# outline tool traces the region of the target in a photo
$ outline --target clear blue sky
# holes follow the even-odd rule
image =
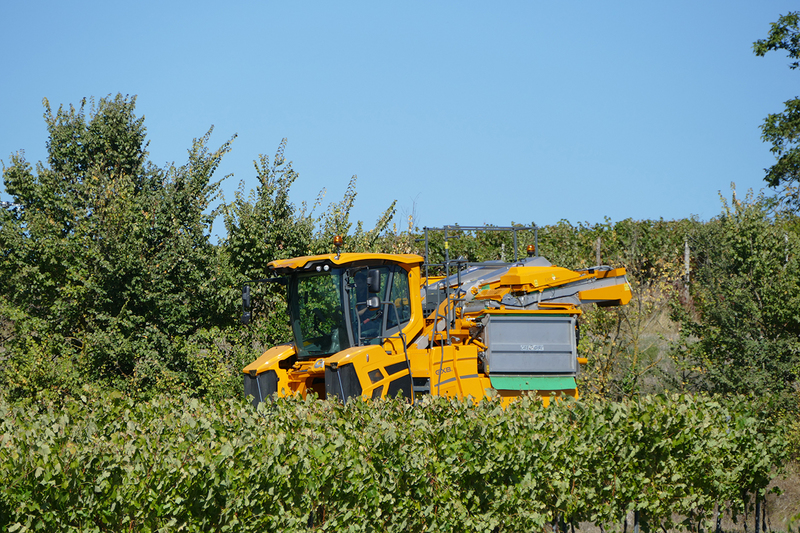
[[[229,200],[242,179],[248,189],[256,186],[252,162],[260,153],[273,155],[283,136],[288,138],[286,155],[301,176],[291,190],[292,201],[313,203],[320,189],[327,188],[326,201],[340,200],[352,174],[358,174],[358,196],[353,215],[370,227],[393,199],[398,201],[398,222],[415,209],[418,226],[535,223],[644,219],[677,219],[695,215],[704,221],[720,213],[719,190],[729,196],[732,181],[740,192],[763,187],[763,169],[774,161],[758,129],[766,114],[782,110],[784,100],[797,96],[798,72],[790,71],[786,57],[778,52],[761,59],[752,54],[752,41],[766,36],[771,22],[800,5],[787,1],[555,2],[266,2],[148,1],[132,2],[5,0],[0,4],[2,67],[0,71],[0,158],[8,165],[10,153],[23,149],[30,163],[45,159],[46,131],[41,100],[46,96],[54,108],[117,93],[137,95],[137,113],[145,116],[153,163],[184,162],[192,141],[213,126],[212,147],[238,135],[217,176],[234,173],[223,188]]]

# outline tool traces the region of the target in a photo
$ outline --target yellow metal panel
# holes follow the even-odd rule
[[[382,346],[373,345],[363,346],[352,347],[336,353],[325,359],[325,366],[329,366],[333,364],[340,365],[359,362],[363,360],[365,361],[370,358],[374,359],[384,357],[386,354]]]
[[[424,259],[420,256],[415,254],[394,254],[372,253],[343,253],[341,254],[326,254],[314,256],[307,256],[295,258],[271,261],[268,265],[272,269],[277,270],[290,269],[288,270],[301,269],[307,264],[311,262],[322,261],[328,261],[336,265],[351,264],[355,262],[373,260],[390,262],[403,265],[417,265],[423,263]]]
[[[369,399],[376,390],[380,390],[380,397],[386,397],[391,382],[397,379],[408,375],[408,369],[406,368],[387,376],[384,368],[406,362],[405,353],[387,353],[382,346],[373,345],[369,346],[357,347],[348,349],[333,355],[325,360],[325,366],[352,364],[355,370],[362,389],[362,398]],[[369,374],[374,371],[379,371],[382,378],[376,381]]]
[[[601,270],[595,271],[594,275],[599,279],[606,278],[621,276],[626,276],[626,268],[615,268],[617,269],[605,270]]]
[[[260,374],[269,370],[273,370],[276,372],[278,379],[277,391],[280,396],[289,396],[295,393],[300,392],[304,394],[304,390],[298,390],[304,387],[305,381],[298,382],[289,375],[290,369],[280,368],[279,363],[295,355],[296,351],[293,344],[284,344],[271,348],[265,352],[255,361],[243,369],[243,373],[254,374]]]
[[[500,280],[500,284],[505,286],[518,285],[530,285],[537,288],[541,288],[555,285],[559,285],[578,280],[587,276],[561,267],[511,267],[507,274],[503,275]]]
[[[617,305],[626,305],[631,299],[632,295],[629,283],[625,282],[618,285],[613,286],[582,291],[578,293],[579,298],[584,302],[618,302]]]
[[[562,309],[486,309],[481,311],[482,314],[493,315],[510,315],[514,314],[519,315],[537,315],[554,316],[573,315],[580,314],[580,309]]]
[[[430,394],[462,398],[471,397],[479,399],[484,396],[486,388],[491,386],[487,378],[477,372],[477,356],[478,348],[473,345],[450,345],[437,347],[428,350],[430,383]]]
[[[296,352],[293,344],[284,344],[273,347],[267,350],[256,360],[245,367],[242,372],[250,374],[253,371],[259,374],[277,365],[279,361],[283,360],[295,354]]]

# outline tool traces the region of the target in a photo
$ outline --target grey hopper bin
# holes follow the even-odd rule
[[[545,374],[576,375],[578,371],[576,337],[576,318],[572,316],[550,316],[539,314],[491,314],[486,316],[485,338],[487,347],[486,360],[489,374]]]

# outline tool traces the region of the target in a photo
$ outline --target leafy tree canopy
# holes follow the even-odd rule
[[[119,95],[102,99],[88,110],[84,99],[79,108],[60,108],[54,113],[45,99],[45,117],[49,134],[47,163],[39,163],[35,171],[20,153],[12,156],[10,166],[2,168],[6,190],[22,208],[1,213],[0,245],[4,258],[0,270],[5,316],[15,313],[17,333],[9,346],[17,361],[24,361],[31,350],[40,350],[62,361],[68,360],[84,375],[107,381],[130,380],[141,386],[158,382],[165,386],[182,382],[182,365],[172,340],[220,318],[215,280],[219,275],[208,231],[214,213],[207,213],[220,185],[211,179],[223,155],[230,150],[230,140],[214,151],[206,148],[211,131],[194,142],[185,165],[158,168],[149,163],[144,119],[135,116],[135,99]],[[21,382],[31,380],[31,369],[19,368]]]
[[[683,334],[688,342],[685,348],[699,365],[706,385],[711,391],[727,393],[755,393],[774,400],[782,407],[796,408],[796,387],[800,373],[800,318],[796,312],[800,305],[800,238],[788,227],[795,219],[793,214],[774,209],[774,202],[762,197],[754,198],[749,194],[744,200],[733,199],[730,203],[724,202],[723,213],[717,218],[698,228],[691,242],[695,255],[692,290],[693,314],[691,309],[681,308],[675,317],[681,322]]]
[[[766,170],[765,181],[772,187],[784,187],[788,198],[795,206],[800,206],[800,195],[797,190],[800,183],[800,111],[800,100],[796,97],[784,102],[784,112],[768,115],[761,126],[763,142],[771,143],[771,151],[776,157],[776,163]],[[754,53],[760,58],[770,51],[784,50],[792,61],[789,65],[790,69],[797,69],[800,65],[800,12],[791,12],[780,17],[778,21],[772,24],[767,38],[756,41],[753,45]]]

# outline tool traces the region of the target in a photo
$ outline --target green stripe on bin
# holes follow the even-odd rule
[[[566,376],[490,376],[490,381],[494,389],[499,390],[527,390],[550,391],[577,389],[575,378]]]

